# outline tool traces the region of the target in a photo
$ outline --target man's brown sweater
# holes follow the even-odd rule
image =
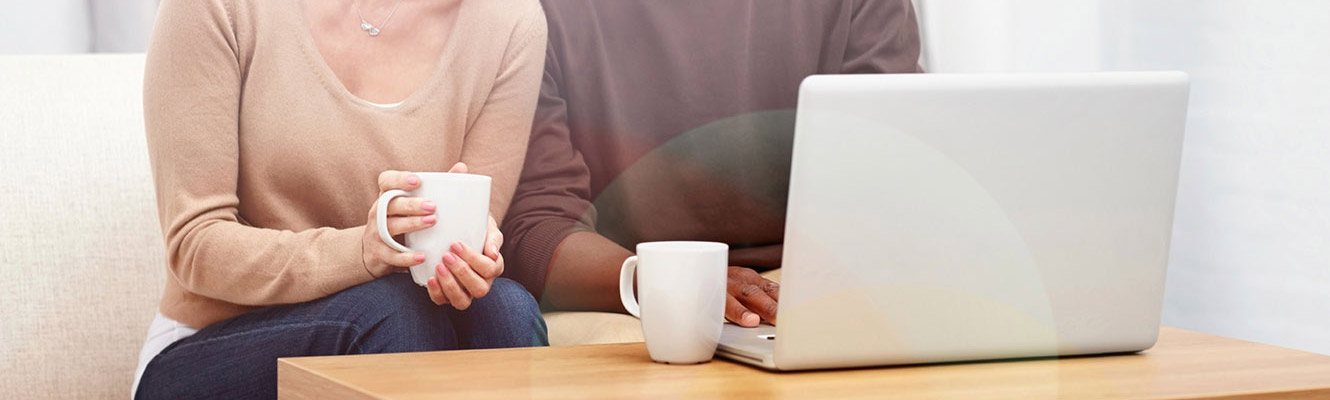
[[[918,72],[920,45],[914,10],[908,0],[677,0],[545,0],[550,38],[541,93],[522,177],[503,226],[508,275],[541,298],[547,269],[561,241],[575,231],[594,231],[630,250],[637,242],[682,239],[726,242],[732,246],[731,265],[759,268],[778,268],[783,235],[795,106],[801,80],[812,74],[883,73]]]

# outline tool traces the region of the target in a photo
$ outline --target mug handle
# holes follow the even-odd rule
[[[620,276],[620,295],[622,304],[629,313],[635,317],[640,318],[640,307],[633,291],[633,281],[638,264],[638,256],[630,256],[622,265]]]
[[[377,229],[381,239],[385,244],[394,249],[401,252],[411,252],[411,249],[397,242],[389,233],[387,225],[387,210],[388,204],[393,198],[410,195],[408,192],[401,190],[390,190],[383,193],[378,199],[375,204]]]

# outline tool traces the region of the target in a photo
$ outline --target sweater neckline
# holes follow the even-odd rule
[[[291,25],[300,27],[301,52],[305,54],[315,73],[333,95],[363,108],[380,112],[410,112],[441,90],[448,70],[456,58],[457,49],[462,40],[458,40],[457,35],[467,31],[463,26],[467,21],[468,1],[459,2],[456,18],[446,43],[427,79],[407,97],[399,102],[393,103],[393,107],[385,107],[361,98],[350,91],[327,63],[314,40],[306,15],[305,1],[294,1],[296,9],[295,17],[299,23]]]

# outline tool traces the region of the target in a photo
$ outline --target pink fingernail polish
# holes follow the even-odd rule
[[[443,256],[443,264],[445,265],[449,265],[453,264],[457,262],[457,259],[453,254],[449,253]]]
[[[436,205],[433,201],[427,201],[422,204],[422,209],[425,211],[433,211],[436,209]]]
[[[433,215],[429,215],[422,218],[422,222],[426,224],[434,224],[437,220],[437,216]]]
[[[463,252],[465,250],[464,246],[461,242],[457,242],[450,246],[453,251],[459,253]]]
[[[416,253],[414,256],[414,260],[417,262],[421,262],[425,261],[426,256],[422,253]]]
[[[411,185],[414,185],[419,183],[420,181],[418,177],[414,175],[412,175],[407,178],[407,183]]]

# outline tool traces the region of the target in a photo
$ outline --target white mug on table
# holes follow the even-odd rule
[[[457,173],[426,172],[414,174],[422,180],[420,186],[414,191],[391,190],[383,193],[377,201],[377,228],[382,241],[396,250],[404,252],[418,251],[427,255],[424,263],[409,268],[413,281],[420,286],[425,286],[429,278],[435,276],[435,266],[441,263],[451,244],[459,241],[474,249],[482,249],[487,234],[491,178],[487,176]],[[394,197],[407,196],[424,198],[437,204],[435,213],[439,222],[430,228],[405,234],[405,245],[397,242],[389,233],[387,227],[387,205]]]
[[[634,316],[640,318],[649,355],[654,361],[673,364],[690,364],[710,361],[714,355],[724,322],[728,257],[728,244],[712,242],[649,242],[636,245],[637,255],[626,260],[621,270],[620,281],[620,292],[623,305]],[[633,290],[634,276],[636,276],[636,297]]]

